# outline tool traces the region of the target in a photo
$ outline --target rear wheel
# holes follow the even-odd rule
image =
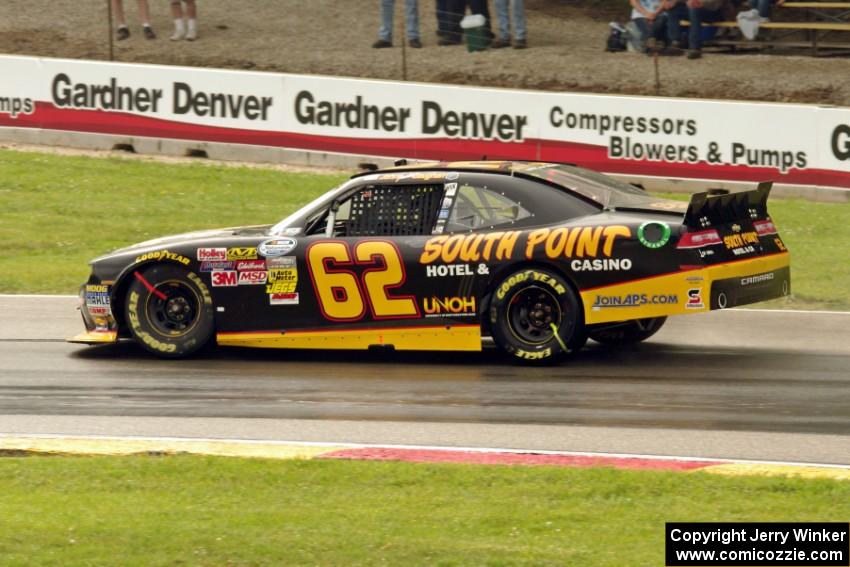
[[[666,320],[666,317],[658,317],[629,321],[596,329],[590,329],[588,333],[590,338],[602,344],[610,346],[618,346],[632,344],[644,341],[658,332]]]
[[[207,287],[196,273],[172,266],[159,264],[135,272],[128,290],[125,313],[129,329],[136,341],[145,349],[161,357],[178,358],[190,355],[209,343],[214,333],[214,320],[211,295]]]
[[[507,353],[525,362],[547,363],[556,361],[568,352],[581,348],[586,340],[584,332],[584,321],[580,302],[571,287],[561,276],[545,270],[529,269],[514,273],[503,279],[494,291],[489,309],[490,330],[495,343]]]

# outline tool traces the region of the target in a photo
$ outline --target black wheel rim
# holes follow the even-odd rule
[[[560,326],[562,318],[562,309],[557,297],[549,290],[536,286],[530,286],[519,291],[512,297],[508,306],[508,323],[511,331],[517,339],[529,344],[542,344],[551,340],[555,332]]]
[[[155,291],[150,293],[147,304],[147,311],[148,319],[156,331],[170,337],[185,335],[196,325],[199,318],[200,301],[195,290],[182,281],[167,281],[154,286]]]

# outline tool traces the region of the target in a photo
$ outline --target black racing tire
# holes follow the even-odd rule
[[[129,276],[132,280],[128,289],[125,306],[125,319],[131,335],[143,348],[160,357],[167,358],[180,358],[189,356],[208,344],[214,335],[214,315],[211,295],[207,286],[195,272],[167,264],[155,264],[134,272]]]
[[[529,268],[512,273],[503,279],[494,289],[489,306],[488,318],[490,325],[490,333],[494,341],[504,352],[518,360],[527,363],[548,364],[556,362],[568,353],[581,348],[587,339],[584,329],[584,318],[581,302],[570,284],[561,276],[545,269]]]
[[[667,318],[665,317],[656,317],[629,321],[618,324],[595,329],[592,328],[588,330],[589,337],[595,341],[607,346],[622,346],[641,342],[649,338],[658,332],[663,325]]]

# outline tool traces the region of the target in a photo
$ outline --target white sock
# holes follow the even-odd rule
[[[143,24],[143,28],[147,28],[151,27],[149,22],[144,22]]]
[[[183,34],[184,32],[184,23],[183,19],[175,19],[174,21],[175,29],[175,33],[179,34]]]
[[[196,20],[194,19],[189,19],[188,22],[188,30],[191,34],[192,33],[196,32]]]

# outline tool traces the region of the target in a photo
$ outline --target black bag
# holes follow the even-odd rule
[[[617,52],[626,51],[627,47],[627,39],[625,33],[619,29],[611,26],[611,30],[607,40],[606,49],[607,52]]]

